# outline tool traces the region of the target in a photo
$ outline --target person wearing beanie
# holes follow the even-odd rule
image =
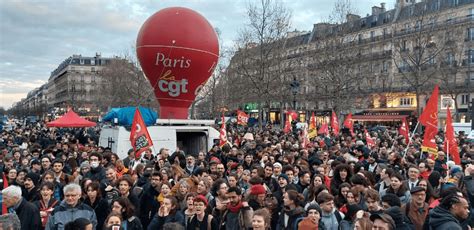
[[[317,230],[320,229],[325,229],[324,226],[323,222],[320,221],[321,217],[321,213],[322,211],[320,207],[316,204],[312,204],[307,207],[306,213],[306,217],[303,218],[298,224],[298,230],[311,229]]]
[[[251,195],[255,195],[257,196],[262,194],[264,195],[266,194],[266,190],[264,186],[260,184],[254,184],[256,185],[252,185],[252,187],[250,189],[250,193]]]
[[[35,201],[39,199],[39,194],[37,186],[41,177],[38,174],[31,172],[25,176],[24,186],[23,184],[22,190],[22,194],[23,198],[29,202],[31,202]]]
[[[356,215],[359,211],[363,210],[361,206],[357,204],[349,204],[347,207],[347,212],[343,220],[340,222],[339,227],[342,230],[350,230],[354,229],[354,225],[356,217]]]
[[[272,178],[275,178],[273,179],[277,180],[282,171],[282,164],[278,162],[275,162],[273,165],[273,173]]]

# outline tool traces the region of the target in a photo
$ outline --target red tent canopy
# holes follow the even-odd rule
[[[48,128],[49,127],[91,127],[96,126],[96,123],[94,122],[89,121],[83,118],[82,118],[71,109],[65,114],[61,117],[57,119],[54,121],[47,123]]]

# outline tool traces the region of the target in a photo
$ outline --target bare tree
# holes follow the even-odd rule
[[[263,116],[273,101],[281,95],[279,90],[282,82],[288,76],[282,76],[281,67],[285,44],[285,38],[290,27],[291,12],[278,0],[261,0],[256,3],[251,3],[247,8],[247,15],[249,22],[240,32],[236,44],[237,51],[231,62],[228,74],[241,79],[230,79],[229,83],[242,83],[242,79],[245,84],[240,84],[232,85],[234,89],[229,99],[235,99],[244,93],[253,101],[259,103],[259,126],[262,127]]]
[[[456,23],[450,23],[445,26],[445,33],[440,42],[444,44],[445,46],[444,50],[438,58],[440,64],[438,74],[436,75],[440,82],[443,93],[449,95],[454,102],[453,106],[456,120],[459,120],[458,106],[458,99],[461,94],[471,92],[473,87],[469,80],[466,77],[465,72],[462,71],[462,66],[467,65],[467,64],[463,59],[466,53],[469,49],[464,41],[464,36],[453,36],[465,33],[464,32],[464,28]]]
[[[137,66],[136,62],[132,62],[128,56],[123,57],[125,58],[112,60],[107,66],[102,69],[100,81],[100,90],[96,92],[99,107],[104,108],[130,106],[138,106],[157,107],[157,103],[153,88],[141,70]]]
[[[314,51],[310,54],[311,61],[308,67],[308,73],[314,85],[312,92],[317,96],[312,98],[316,104],[324,104],[323,106],[327,108],[331,108],[337,113],[348,111],[358,103],[354,94],[363,95],[361,84],[363,84],[365,68],[361,65],[362,45],[354,31],[358,28],[352,24],[359,19],[355,12],[350,0],[338,0],[335,4],[332,12],[327,22],[316,24],[313,30],[312,42]]]
[[[402,81],[400,85],[398,85],[399,89],[405,89],[412,92],[415,92],[416,98],[417,113],[421,115],[420,100],[420,95],[430,91],[435,79],[432,76],[436,74],[438,67],[437,62],[438,56],[442,53],[445,48],[445,44],[437,41],[441,41],[437,37],[436,28],[436,24],[439,17],[438,13],[429,11],[430,8],[426,6],[427,2],[416,4],[412,12],[413,15],[411,20],[402,25],[402,28],[397,28],[395,37],[397,38],[393,43],[393,59],[394,63],[397,68]]]

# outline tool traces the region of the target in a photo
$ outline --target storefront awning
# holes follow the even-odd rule
[[[401,120],[404,118],[408,117],[408,115],[353,115],[352,119],[354,120],[365,121],[396,121]]]

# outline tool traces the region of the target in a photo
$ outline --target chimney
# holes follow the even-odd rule
[[[361,18],[359,15],[351,14],[347,14],[346,17],[347,22],[352,22],[357,20]]]
[[[380,4],[383,11],[384,13],[386,10],[385,6],[386,4],[386,3],[382,3]]]

